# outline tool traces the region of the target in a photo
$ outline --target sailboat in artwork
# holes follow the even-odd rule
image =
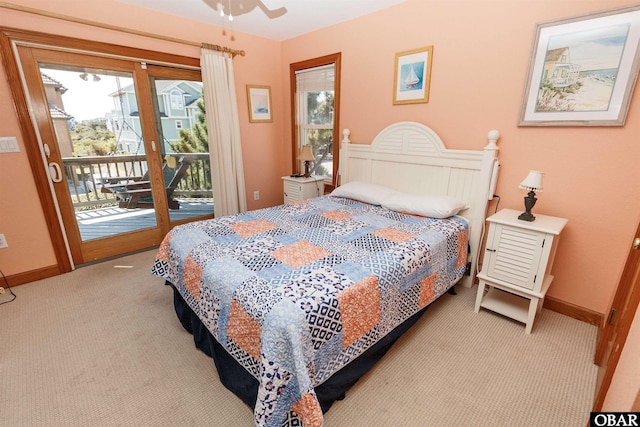
[[[254,112],[257,113],[268,113],[268,109],[263,103],[262,99],[259,99],[257,105],[254,109]]]
[[[420,81],[417,75],[414,70],[413,66],[410,66],[410,71],[409,73],[403,82],[406,88],[415,88],[416,86],[419,82]]]

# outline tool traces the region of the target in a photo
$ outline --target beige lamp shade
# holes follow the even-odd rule
[[[303,145],[298,157],[297,158],[298,160],[307,161],[314,161],[315,159],[313,155],[311,146],[309,145]]]

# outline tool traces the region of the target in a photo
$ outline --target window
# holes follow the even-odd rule
[[[170,92],[171,108],[175,110],[179,110],[184,109],[184,101],[183,96],[181,92],[177,90],[173,90]]]
[[[330,183],[334,183],[338,166],[339,140],[339,95],[340,53],[302,62],[291,64],[292,103],[293,143],[293,171],[302,171],[302,162],[297,159],[298,153],[303,145],[310,145],[315,159],[310,168],[311,174],[325,177]]]

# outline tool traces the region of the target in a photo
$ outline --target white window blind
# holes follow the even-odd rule
[[[332,91],[334,90],[335,70],[334,64],[318,67],[297,71],[296,72],[296,83],[298,92],[315,92]]]

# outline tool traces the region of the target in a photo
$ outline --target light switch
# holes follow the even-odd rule
[[[19,152],[19,149],[16,137],[0,137],[0,153]]]

